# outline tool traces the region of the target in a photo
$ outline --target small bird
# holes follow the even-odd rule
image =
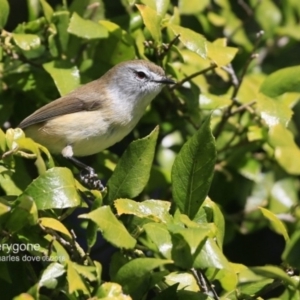
[[[146,60],[132,60],[120,63],[109,70],[101,77],[76,89],[68,94],[49,103],[37,110],[21,122],[19,127],[25,131],[26,135],[49,149],[51,153],[56,154],[60,153],[83,170],[80,174],[81,181],[91,188],[104,189],[94,170],[77,159],[73,156],[88,156],[99,152],[115,144],[131,132],[145,112],[146,108],[166,84],[174,84],[175,82],[166,76],[162,68]]]

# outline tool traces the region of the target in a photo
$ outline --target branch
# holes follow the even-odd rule
[[[186,82],[200,75],[204,74],[209,71],[214,69],[218,66],[214,63],[212,63],[209,67],[200,71],[194,73],[186,77],[172,86],[170,89],[173,90],[181,86]]]

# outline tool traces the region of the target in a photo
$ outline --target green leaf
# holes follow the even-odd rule
[[[227,47],[225,43],[225,39],[220,39],[213,42],[214,43],[206,42],[207,48],[207,57],[209,58],[219,67],[225,66],[232,62],[238,51],[238,48],[228,47]]]
[[[138,9],[143,19],[143,21],[146,27],[149,31],[154,41],[159,42],[161,41],[161,33],[160,24],[162,19],[160,15],[158,15],[156,11],[150,7],[148,6],[135,4]]]
[[[9,15],[10,9],[9,4],[7,0],[0,0],[0,12],[1,10],[0,19],[0,31],[4,27],[7,21]]]
[[[104,40],[99,41],[98,49],[100,50],[94,60],[100,61],[103,65],[107,65],[110,67],[124,61],[134,59],[136,55],[135,50],[135,41],[131,35],[116,24],[107,20],[102,20],[98,22],[106,28],[109,34],[108,38]]]
[[[149,180],[150,172],[154,156],[157,137],[158,137],[158,126],[146,137],[135,141],[133,141],[125,151],[118,163],[117,167],[115,169],[113,174],[108,181],[107,185],[108,189],[108,193],[106,201],[110,203],[114,200],[120,198],[133,198],[140,194]]]
[[[49,289],[55,289],[58,283],[58,278],[64,274],[66,272],[64,266],[58,263],[54,262],[47,266],[44,270],[39,281],[39,287],[41,287],[43,286]]]
[[[209,268],[210,267],[222,270],[223,269],[227,269],[225,270],[231,271],[232,269],[227,259],[224,255],[221,250],[217,245],[213,238],[208,238],[203,246],[198,258],[197,257],[198,265],[201,269]]]
[[[292,235],[290,239],[287,243],[283,253],[282,256],[282,257],[285,262],[298,269],[300,269],[300,255],[299,257],[300,249],[300,233],[299,231],[295,231]]]
[[[131,300],[133,299],[129,296],[124,294],[122,290],[122,286],[121,286],[118,284],[117,283],[105,282],[98,288],[96,295],[98,298],[96,299],[105,299],[110,300],[108,299],[115,300]]]
[[[153,251],[158,252],[163,255],[166,259],[171,259],[171,256],[172,242],[170,233],[166,226],[166,225],[159,223],[148,223],[144,225],[143,226],[147,237],[151,242],[152,243],[147,246]]]
[[[282,20],[283,15],[280,10],[272,0],[266,0],[262,1],[258,6],[255,1],[251,1],[254,8],[255,19],[259,24],[264,31],[266,35],[270,36],[273,35],[274,31],[278,28]]]
[[[210,3],[210,1],[208,0],[200,0],[202,1],[196,0],[180,0],[178,4],[178,8],[180,13],[184,15],[184,14],[189,15],[194,15],[203,11]]]
[[[279,124],[270,128],[269,133],[269,142],[274,148],[275,153],[275,158],[279,165],[287,172],[291,174],[298,175],[300,174],[300,150],[296,144],[293,136],[291,132],[281,124]]]
[[[75,12],[74,12],[71,17],[68,29],[67,28],[68,32],[79,37],[84,38],[89,40],[92,39],[100,39],[107,38],[108,36],[108,32],[106,28],[100,24],[92,21],[90,20],[86,20],[82,18]]]
[[[170,24],[169,26],[172,31],[173,31],[175,35],[180,35],[179,38],[182,43],[190,50],[196,53],[202,57],[202,58],[206,58],[207,56],[207,50],[206,39],[201,35],[190,29],[186,28],[176,25]]]
[[[300,66],[291,67],[283,68],[279,70],[274,72],[268,76],[262,84],[259,91],[270,97],[276,97],[284,93],[289,92],[300,92]]]
[[[88,225],[86,231],[86,236],[88,247],[90,248],[96,243],[97,239],[97,234],[98,226],[94,222],[90,220],[88,223]],[[89,191],[91,192],[94,197],[91,211],[92,211],[102,206],[102,195],[100,191],[94,190]]]
[[[75,263],[71,261],[67,261],[67,279],[69,292],[70,294],[81,291],[82,293],[86,295],[90,295],[89,291],[83,280],[80,276],[75,267],[74,268]]]
[[[201,262],[202,263],[199,259],[199,255],[206,240],[210,234],[210,228],[206,227],[185,228],[180,230],[176,230],[172,235],[172,241],[173,245],[172,250],[172,258],[175,264],[181,268],[185,269],[196,268],[202,268]]]
[[[215,142],[210,129],[210,118],[207,118],[198,131],[183,146],[176,158],[172,170],[172,188],[174,200],[181,212],[188,215],[192,219],[194,218],[206,197],[209,190],[213,175],[216,157],[216,151]]]
[[[279,267],[273,266],[263,266],[259,267],[251,267],[250,270],[259,275],[269,278],[282,280],[285,283],[292,286],[292,287],[297,288],[298,286],[298,282],[292,278],[281,269]]]
[[[127,214],[135,215],[141,218],[148,218],[158,222],[160,221],[165,222],[171,218],[169,212],[171,205],[171,203],[167,201],[153,200],[146,200],[142,202],[137,202],[130,199],[118,199],[113,203],[117,211],[118,215]]]
[[[135,247],[136,241],[128,232],[124,226],[115,216],[112,212],[110,206],[103,206],[87,214],[80,215],[79,218],[89,219],[96,223],[99,227],[100,231],[101,231],[104,238],[114,246],[119,248],[132,249]]]
[[[130,294],[133,299],[140,299],[148,289],[150,284],[151,272],[152,270],[157,268],[165,264],[171,264],[172,262],[171,260],[167,260],[152,258],[137,258],[130,261],[121,267],[118,271],[113,281],[119,283],[123,288],[124,292]]]
[[[30,34],[21,34],[13,33],[12,35],[13,39],[18,47],[19,47],[23,50],[27,51],[36,49],[37,48],[41,45],[41,41],[38,35]]]
[[[260,92],[257,96],[257,109],[260,114],[261,117],[266,123],[269,127],[276,126],[274,125],[281,124],[287,127],[287,125],[290,120],[292,116],[292,111],[286,103],[280,99],[277,99],[271,98],[261,93]]]
[[[46,0],[39,0],[41,4],[43,11],[45,17],[48,23],[51,23],[53,12],[53,11],[52,7],[48,4]]]
[[[30,184],[19,198],[27,196],[33,199],[36,205],[39,210],[51,209],[55,208],[58,209],[62,209],[70,207],[75,207],[79,205],[81,201],[80,197],[77,191],[74,177],[70,170],[66,168],[55,167],[46,171],[43,175],[41,175]]]
[[[69,63],[65,61],[51,61],[51,62],[43,64],[44,69],[51,75],[60,94],[62,96],[72,91],[78,87],[80,83],[80,76],[78,68],[76,66]]]
[[[72,236],[66,227],[59,221],[53,218],[48,218],[44,217],[39,219],[40,223],[43,227],[51,228],[51,229],[62,233],[69,237],[71,240],[72,238]]]
[[[280,235],[282,235],[284,238],[286,242],[287,240],[288,242],[289,238],[287,230],[282,221],[277,218],[277,216],[270,211],[264,208],[260,207],[259,208],[259,209],[263,215],[270,223],[271,228],[277,233]]]
[[[5,226],[10,232],[15,232],[27,225],[33,225],[37,224],[38,220],[38,215],[37,208],[31,197],[29,197],[23,194],[22,196],[21,196],[16,199],[12,208]]]
[[[146,5],[150,7],[157,12],[157,14],[163,17],[166,13],[170,4],[170,0],[142,0],[141,2]]]
[[[165,280],[168,285],[171,286],[175,284],[179,284],[177,289],[180,290],[184,290],[192,291],[196,292],[199,291],[199,286],[194,276],[190,273],[179,271],[175,271],[177,272],[172,272],[165,276]],[[203,299],[197,296],[197,299]],[[191,298],[186,298],[189,299]]]

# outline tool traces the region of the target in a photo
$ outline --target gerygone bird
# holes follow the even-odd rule
[[[40,108],[21,122],[19,127],[25,130],[26,136],[47,147],[52,154],[60,153],[85,171],[84,175],[81,171],[81,180],[91,187],[102,189],[103,186],[92,168],[77,160],[74,156],[86,156],[97,153],[111,146],[122,139],[133,129],[144,113],[146,108],[154,98],[162,89],[165,84],[174,84],[173,80],[167,78],[162,68],[150,62],[143,60],[134,60],[121,63],[112,68],[100,78],[78,88],[66,95]]]

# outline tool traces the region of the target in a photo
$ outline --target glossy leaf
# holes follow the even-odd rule
[[[284,93],[289,92],[300,92],[300,66],[294,66],[292,67],[284,68],[274,72],[267,77],[260,87],[260,91],[264,94],[270,97],[276,97]]]
[[[70,207],[75,207],[79,205],[81,201],[80,197],[77,191],[74,177],[70,170],[66,168],[55,167],[46,171],[43,175],[41,175],[30,184],[25,190],[23,194],[18,197],[20,198],[26,196],[32,198],[36,205],[39,210],[52,209],[62,209]]]
[[[268,97],[261,93],[260,92],[257,96],[257,109],[259,112],[261,117],[266,123],[269,127],[276,126],[274,125],[281,124],[287,127],[287,125],[290,120],[292,116],[292,111],[282,100]]]
[[[124,226],[115,216],[112,212],[110,206],[103,206],[87,214],[80,215],[80,218],[90,219],[98,225],[99,229],[102,233],[103,237],[109,242],[116,247],[128,249],[134,248],[136,241],[128,232]]]
[[[176,25],[170,24],[172,25],[169,25],[171,30],[172,30],[175,35],[180,35],[179,38],[181,42],[185,45],[185,47],[201,56],[202,58],[206,58],[207,54],[207,50],[206,39],[201,35],[190,29],[186,28]]]
[[[157,222],[161,221],[166,222],[172,217],[168,214],[171,206],[171,203],[166,201],[154,200],[146,200],[142,202],[138,202],[128,199],[118,199],[113,203],[117,211],[118,215],[126,214],[130,214],[135,215],[141,218],[148,218],[153,220]]]
[[[64,266],[58,263],[54,262],[47,266],[43,272],[39,281],[39,287],[43,287],[43,286],[49,289],[55,289],[58,283],[58,278],[64,274],[66,272]]]
[[[175,160],[172,170],[172,184],[174,201],[181,212],[187,214],[192,219],[194,218],[207,195],[212,179],[216,156],[215,142],[210,129],[210,118],[207,118],[198,131],[185,143]]]
[[[151,242],[152,246],[153,244],[155,245],[153,251],[157,251],[161,254],[167,259],[171,259],[171,256],[172,242],[170,233],[165,225],[160,223],[148,223],[143,226],[143,227],[146,233],[147,237]]]
[[[80,76],[78,68],[75,66],[63,61],[52,61],[43,65],[44,69],[49,73],[54,81],[57,88],[61,96],[62,96],[72,91],[79,86],[80,82]]]
[[[14,33],[12,36],[17,46],[18,46],[23,50],[27,51],[35,49],[39,47],[41,43],[41,41],[38,35],[30,34],[20,34]]]
[[[72,236],[68,230],[60,221],[56,220],[57,219],[43,217],[39,219],[40,223],[43,227],[51,228],[51,229],[62,233],[67,236],[71,239],[72,239]]]
[[[76,13],[74,12],[70,20],[69,26],[68,28],[68,32],[82,38],[89,39],[87,40],[96,39],[100,39],[107,38],[108,36],[108,32],[105,27],[98,23],[94,22],[90,20],[86,20],[82,18]]]
[[[133,141],[125,151],[107,184],[108,190],[107,200],[109,204],[114,200],[120,198],[133,198],[141,193],[148,181],[155,151],[156,142],[158,134],[158,126],[146,137],[135,141]]]
[[[143,21],[146,27],[149,31],[153,39],[157,42],[161,41],[161,32],[160,30],[161,16],[159,16],[155,10],[148,6],[137,4],[136,5],[143,19]]]

